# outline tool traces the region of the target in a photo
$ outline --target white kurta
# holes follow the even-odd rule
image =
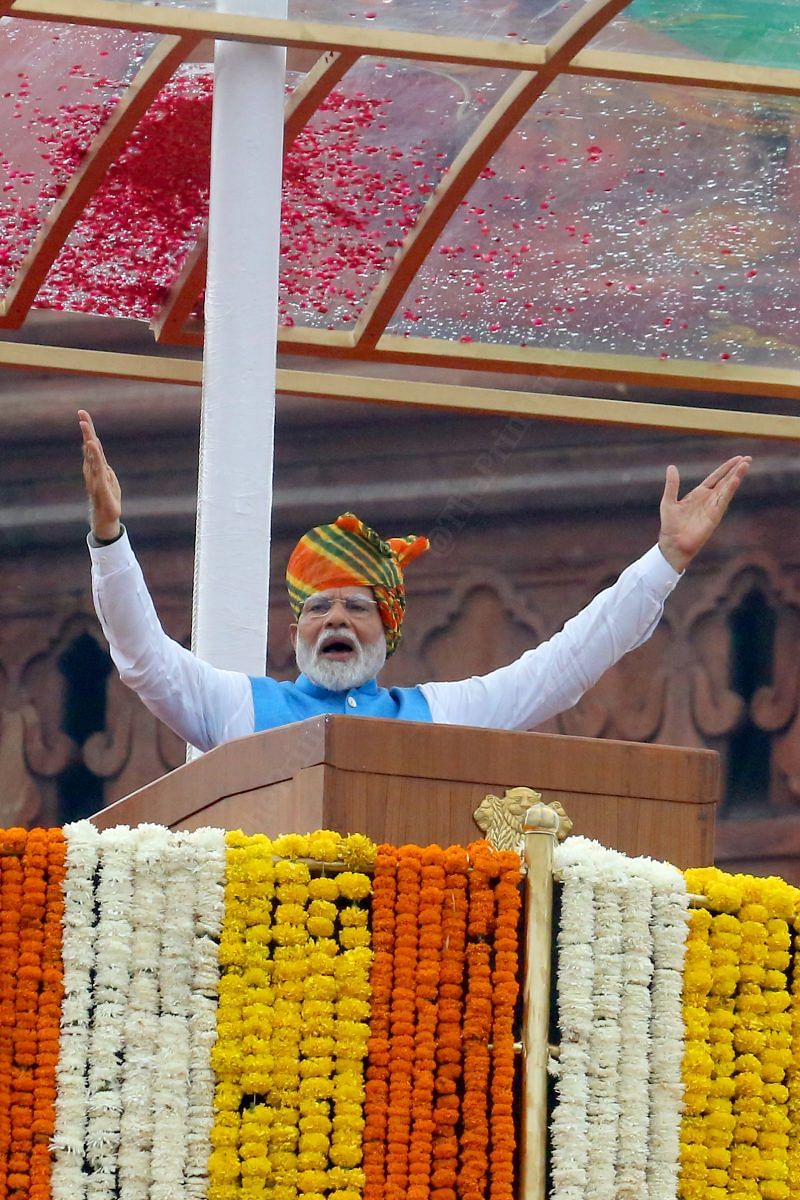
[[[657,546],[652,548],[551,638],[523,654],[518,660],[489,674],[456,682],[424,683],[420,687],[435,723],[522,730],[534,728],[576,703],[610,666],[650,637],[661,617],[665,601],[681,577],[666,561]],[[91,547],[93,593],[96,610],[120,676],[158,718],[191,744],[205,751],[225,741],[255,732],[251,681],[246,674],[211,667],[164,633],[126,533],[119,540],[108,546]]]

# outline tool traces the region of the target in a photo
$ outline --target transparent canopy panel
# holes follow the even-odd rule
[[[206,65],[184,65],[161,91],[114,162],[62,248],[36,298],[36,307],[148,320],[158,311],[174,278],[208,217],[210,139],[213,78]]]
[[[795,367],[800,346],[800,268],[797,251],[797,216],[800,200],[800,100],[621,82],[561,78],[513,132],[453,218],[394,316],[389,333],[580,351],[596,351]]]
[[[795,0],[697,0],[634,0],[620,16],[604,28],[591,44],[592,48],[633,52],[646,49],[666,55],[777,68],[800,69],[800,3]]]
[[[431,33],[462,37],[536,43],[548,41],[568,19],[584,7],[585,0],[289,0],[289,14],[292,18],[424,33]]]
[[[563,76],[509,135],[442,233],[389,324],[390,334],[534,347],[794,367],[800,347],[800,289],[796,216],[800,203],[800,98]],[[444,64],[364,58],[339,82],[285,153],[279,310],[283,325],[351,331],[439,184],[514,77],[511,72]],[[212,67],[197,63],[184,65],[159,94],[111,166],[58,254],[35,300],[38,307],[151,320],[159,315],[188,255],[204,233],[208,212]],[[159,39],[124,31],[3,18],[0,24],[0,296],[7,295],[64,187],[91,161],[92,143]],[[684,24],[694,56],[713,50],[713,6],[703,0],[634,0],[621,24],[629,49],[689,53],[677,37]],[[390,20],[449,22],[448,31],[491,37],[490,17],[516,12],[538,22],[560,19],[575,9],[532,2],[497,7],[451,0],[438,6],[398,0]],[[749,0],[730,0],[729,46],[756,10]],[[774,29],[779,14],[788,22],[780,48],[786,56],[795,6],[777,0],[760,24]],[[330,0],[324,7],[330,20],[343,8],[369,21],[365,5]],[[297,0],[298,14],[317,21],[316,0]],[[292,74],[287,90],[300,84],[303,74]]]
[[[84,158],[93,139],[157,39],[128,31],[34,22],[5,17],[0,20],[0,290],[1,297],[13,281],[18,266],[32,246],[48,212]]]
[[[348,329],[452,160],[488,110],[509,76],[476,68],[362,60],[346,75],[285,153],[280,306],[282,323]],[[205,64],[183,67],[150,107],[70,235],[38,295],[36,306],[147,319],[155,317],[208,215],[210,125],[213,78]]]
[[[511,77],[482,69],[409,62],[364,60],[347,74],[285,156],[280,301],[282,323],[351,329],[369,294],[380,279],[452,161]]]
[[[289,0],[287,16],[291,19],[358,27],[521,42],[543,42],[553,36],[568,19],[584,7],[585,0]],[[213,0],[158,0],[164,6],[214,10]],[[153,0],[133,0],[141,4],[150,4]],[[243,6],[241,12],[253,12],[252,7]]]

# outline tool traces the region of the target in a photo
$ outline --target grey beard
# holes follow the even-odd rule
[[[296,648],[296,662],[299,670],[315,685],[331,691],[347,691],[361,686],[377,676],[386,660],[386,645],[384,637],[365,647],[353,636],[337,635],[354,647],[356,657],[348,661],[327,660],[320,652],[320,647],[331,635],[322,633],[312,648],[298,637]]]

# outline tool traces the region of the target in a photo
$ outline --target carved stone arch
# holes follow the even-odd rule
[[[59,665],[71,646],[82,637],[91,638],[100,654],[108,654],[97,634],[96,622],[87,614],[75,613],[64,618],[49,635],[41,638],[21,664],[19,680],[20,707],[30,709],[37,717],[29,722],[26,740],[31,768],[34,772],[50,776],[60,773],[70,759],[79,757],[75,741],[62,730],[66,685],[65,677]]]
[[[738,555],[708,577],[702,596],[687,609],[686,624],[694,627],[703,616],[725,607],[731,595],[747,586],[746,576],[761,576],[776,604],[790,605],[800,609],[800,579],[796,580],[784,570],[772,556],[764,551],[754,550]]]
[[[22,665],[19,684],[23,722],[25,758],[28,770],[42,792],[52,820],[69,820],[95,810],[102,805],[102,786],[84,762],[82,747],[93,732],[105,726],[108,684],[113,675],[113,668],[105,645],[97,635],[96,622],[88,615],[77,613],[63,618],[49,638],[43,639]],[[77,806],[72,802],[75,795],[82,799]]]
[[[543,639],[544,622],[512,583],[502,575],[487,576],[476,571],[469,571],[460,578],[453,589],[435,605],[427,628],[410,630],[409,648],[416,653],[426,678],[440,680],[463,678],[475,674],[484,674],[515,659]]]
[[[757,551],[738,556],[713,577],[700,599],[686,612],[685,625],[690,645],[706,677],[708,696],[705,700],[698,689],[697,696],[697,717],[702,727],[711,737],[728,732],[732,726],[718,727],[708,707],[709,698],[716,697],[717,705],[725,703],[724,694],[731,691],[729,680],[731,634],[730,629],[731,616],[754,588],[762,592],[767,602],[775,611],[779,625],[794,614],[800,615],[800,591],[790,576],[786,575],[772,557],[762,552]]]
[[[716,576],[702,598],[687,615],[688,638],[697,658],[692,703],[694,719],[710,745],[721,752],[724,766],[725,794],[728,810],[749,814],[762,810],[768,799],[782,807],[800,797],[800,751],[797,726],[800,673],[797,651],[800,640],[800,590],[769,554],[756,551],[738,556]]]

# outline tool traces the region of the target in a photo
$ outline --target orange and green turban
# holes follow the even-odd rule
[[[405,610],[405,598],[403,574],[405,566],[429,548],[428,538],[421,536],[385,539],[351,513],[346,513],[331,524],[314,527],[300,539],[290,557],[286,574],[290,604],[297,619],[306,600],[317,592],[349,586],[364,586],[372,589],[384,627],[388,654],[395,650],[401,638],[401,628]]]

